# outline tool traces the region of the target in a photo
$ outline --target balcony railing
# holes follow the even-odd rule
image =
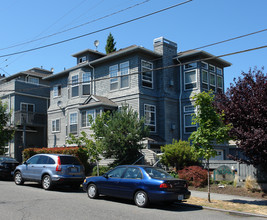
[[[46,114],[42,114],[33,112],[29,112],[17,111],[15,113],[15,121],[14,119],[15,125],[17,125],[40,126],[46,126],[47,116]]]

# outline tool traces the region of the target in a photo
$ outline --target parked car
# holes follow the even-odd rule
[[[0,156],[0,178],[5,179],[11,179],[13,176],[15,168],[19,165],[19,162],[15,159],[11,157],[5,156]]]
[[[43,188],[47,190],[51,189],[55,184],[68,184],[74,187],[80,187],[85,177],[83,165],[79,161],[76,157],[70,155],[50,154],[37,154],[28,159],[27,161],[17,167],[14,172],[14,180],[16,185],[22,185],[26,181],[37,182],[41,183]]]
[[[149,203],[160,202],[166,202],[171,203],[176,201],[180,201],[190,198],[191,193],[188,189],[188,183],[184,180],[175,178],[163,170],[159,168],[148,166],[127,165],[123,165],[117,167],[103,175],[98,177],[90,177],[85,179],[83,185],[83,190],[87,192],[89,198],[93,199],[97,198],[100,194],[109,196],[129,199],[133,199],[136,205],[140,207],[146,207]]]

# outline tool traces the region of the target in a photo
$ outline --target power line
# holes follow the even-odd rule
[[[2,57],[11,56],[23,53],[25,53],[41,49],[48,47],[54,46],[60,44],[70,41],[74,40],[87,36],[97,33],[114,28],[129,23],[145,18],[162,12],[182,5],[190,2],[194,0],[187,0],[187,1],[162,9],[145,15],[132,19],[126,21],[113,25],[97,30],[92,32],[81,35],[71,38],[53,43],[38,47],[18,52],[11,53],[9,54],[1,55],[0,58]]]
[[[252,48],[238,51],[220,55],[218,56],[213,56],[192,61],[176,64],[163,67],[155,68],[149,71],[155,71],[172,68],[177,67],[184,65],[189,64],[193,62],[198,62],[210,60],[223,57],[239,54],[253,51],[261,49],[267,48],[267,45],[262,45],[264,46],[256,47]],[[90,83],[93,82],[118,78],[139,74],[141,74],[145,72],[150,72],[148,71],[138,71],[136,72],[130,73],[127,75],[123,75],[112,77],[104,77],[100,79],[96,79],[90,80]],[[60,84],[63,86],[67,86],[83,84],[84,83],[80,81],[80,82],[72,84],[73,83]],[[40,88],[27,88],[29,89],[25,89],[17,90],[18,91],[23,92],[23,91],[40,90]],[[0,92],[15,92],[15,90],[0,90]],[[49,87],[44,87],[47,88],[52,88],[52,86],[47,86]]]
[[[76,29],[78,28],[103,19],[113,16],[117,14],[133,8],[145,3],[149,2],[151,0],[146,0],[142,2],[128,7],[112,13],[90,21],[84,23],[67,29],[51,34],[43,37],[28,41],[11,46],[3,48],[0,48],[0,51],[12,48],[23,45],[27,44],[44,39],[60,34],[67,32],[71,30]]]

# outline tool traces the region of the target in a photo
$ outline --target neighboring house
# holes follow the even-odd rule
[[[230,66],[231,64],[204,51],[191,50],[186,52],[178,53],[176,43],[160,37],[154,40],[154,50],[149,50],[143,47],[134,45],[109,54],[105,54],[88,49],[72,55],[77,59],[77,65],[71,68],[45,78],[51,84],[50,97],[50,106],[48,110],[48,147],[64,146],[70,133],[77,135],[82,131],[91,132],[88,114],[94,117],[104,111],[117,109],[124,103],[129,104],[141,117],[145,117],[146,124],[150,127],[150,136],[145,142],[147,148],[160,152],[160,146],[171,143],[173,139],[187,140],[191,132],[196,131],[196,126],[191,124],[192,118],[191,114],[195,111],[191,97],[195,93],[211,89],[216,92],[224,90],[224,68]]]
[[[42,79],[53,73],[53,72],[39,68],[32,68],[31,70],[23,71],[8,77],[2,77],[0,80],[0,97],[4,103],[7,103],[8,107],[8,111],[12,113],[11,119],[8,125],[16,127],[14,137],[7,145],[6,154],[15,157],[17,160],[22,161],[22,150],[29,147],[47,147],[47,110],[49,105],[50,91],[48,82]]]

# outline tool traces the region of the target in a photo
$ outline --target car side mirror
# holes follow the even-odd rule
[[[27,161],[26,161],[22,164],[28,165]]]
[[[102,176],[108,179],[109,178],[108,175],[109,174],[105,174]]]

